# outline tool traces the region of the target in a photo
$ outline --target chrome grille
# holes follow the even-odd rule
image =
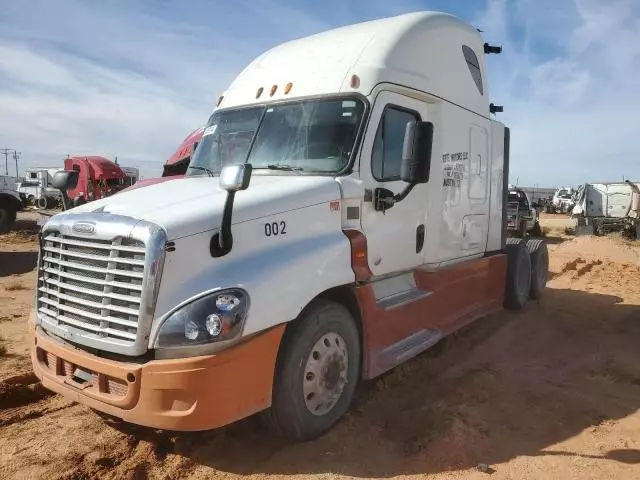
[[[132,346],[137,339],[141,309],[145,261],[145,246],[142,241],[119,237],[112,240],[89,239],[62,234],[56,230],[43,235],[38,280],[38,312],[48,317],[62,330],[72,329],[84,337],[97,339],[122,346]]]

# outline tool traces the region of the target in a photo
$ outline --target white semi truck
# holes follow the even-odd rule
[[[18,183],[17,188],[18,192],[24,197],[29,205],[36,205],[40,209],[47,209],[56,207],[60,200],[60,191],[56,189],[52,186],[53,175],[58,171],[63,169],[59,167],[32,167],[26,169],[24,178]]]
[[[446,13],[420,12],[348,26],[276,46],[250,63],[229,86],[212,113],[185,177],[125,192],[54,215],[42,228],[35,313],[31,326],[33,367],[44,386],[105,414],[138,424],[168,430],[202,430],[220,427],[261,411],[273,431],[295,441],[320,436],[347,412],[358,381],[376,377],[436,344],[440,339],[479,318],[506,307],[517,309],[543,294],[547,278],[548,254],[543,240],[506,239],[505,203],[508,194],[509,130],[490,115],[501,108],[490,104],[484,54],[498,50],[484,42],[475,28]]]

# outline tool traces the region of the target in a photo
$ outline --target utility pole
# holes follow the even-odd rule
[[[9,155],[12,150],[13,149],[5,148],[4,149],[0,149],[0,151],[5,157],[5,173],[8,177],[9,174],[8,165],[8,159]]]
[[[21,155],[21,152],[18,152],[14,150],[13,155],[13,157],[15,161],[16,173],[16,177],[19,177],[18,164],[18,160]]]

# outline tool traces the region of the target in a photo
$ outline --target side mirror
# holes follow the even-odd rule
[[[59,190],[65,190],[72,189],[76,187],[78,182],[79,172],[75,170],[62,170],[55,173],[52,180],[52,186]]]
[[[252,165],[244,163],[242,164],[226,165],[222,170],[219,179],[220,187],[229,192],[233,192],[246,189],[248,188],[252,171]]]
[[[432,122],[413,121],[407,124],[405,132],[400,176],[401,180],[410,184],[415,184],[426,183],[429,181],[433,139],[434,131],[434,126]]]

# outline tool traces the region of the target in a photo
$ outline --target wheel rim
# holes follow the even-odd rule
[[[340,398],[347,382],[348,360],[348,355],[345,342],[341,336],[332,332],[324,335],[317,341],[311,350],[304,369],[303,378],[303,389],[305,404],[309,412],[317,416],[321,416],[329,412],[336,404]]]

